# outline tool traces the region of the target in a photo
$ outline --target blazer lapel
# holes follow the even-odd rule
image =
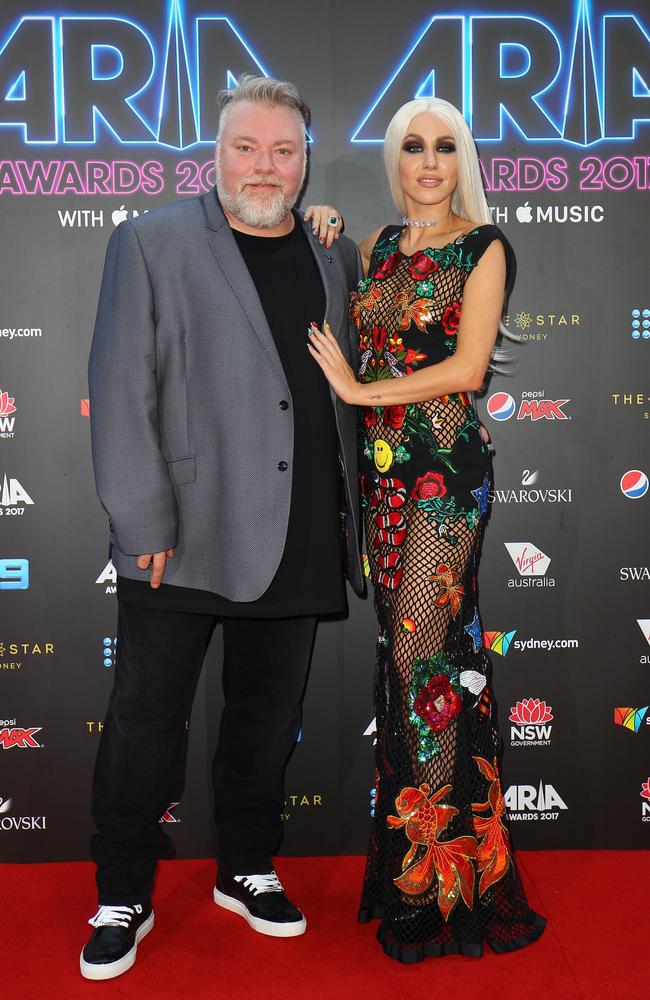
[[[218,201],[215,190],[201,196],[208,230],[208,241],[218,264],[222,270],[234,293],[247,315],[253,329],[270,360],[286,383],[286,377],[254,283],[246,266]]]

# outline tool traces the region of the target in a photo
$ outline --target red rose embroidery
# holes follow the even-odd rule
[[[398,252],[396,251],[385,259],[373,273],[372,276],[375,279],[382,280],[392,275],[396,271],[398,264]]]
[[[377,421],[376,412],[373,407],[364,407],[364,423],[367,429],[375,425]]]
[[[427,254],[422,251],[418,251],[410,257],[409,268],[411,274],[413,278],[420,280],[428,276],[437,270],[439,266],[437,262],[432,260]]]
[[[417,500],[425,500],[437,497],[443,497],[447,494],[447,490],[442,473],[429,471],[423,476],[418,478],[412,491],[411,496]]]
[[[447,336],[456,335],[459,327],[461,312],[461,304],[457,301],[455,301],[445,309],[442,319],[442,324]]]
[[[399,405],[395,405],[385,406],[383,414],[384,424],[395,429],[401,429],[402,427],[406,411],[406,406],[401,404]]]
[[[425,722],[435,734],[447,728],[450,722],[460,714],[462,707],[462,699],[453,689],[447,676],[442,674],[432,677],[416,696],[413,706],[414,713]]]

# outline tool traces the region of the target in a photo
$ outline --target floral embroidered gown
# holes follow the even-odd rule
[[[362,492],[368,552],[379,624],[375,689],[377,781],[374,820],[359,920],[381,919],[377,936],[387,954],[405,963],[449,953],[480,955],[484,938],[495,951],[511,951],[540,936],[546,921],[529,909],[511,851],[497,762],[499,739],[487,676],[489,668],[477,603],[476,573],[492,478],[491,457],[480,436],[477,416],[468,395],[459,393],[415,404],[365,408],[362,425]],[[360,336],[360,382],[397,378],[448,358],[455,350],[465,282],[491,242],[502,239],[507,254],[510,285],[515,260],[502,232],[492,225],[482,225],[443,247],[404,255],[398,247],[400,227],[384,228],[374,248],[368,275],[352,298],[351,311]]]

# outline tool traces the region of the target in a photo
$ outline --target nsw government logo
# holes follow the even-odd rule
[[[14,435],[15,414],[17,409],[15,405],[15,398],[9,394],[6,390],[0,390],[0,439],[12,439]]]
[[[538,786],[528,785],[510,785],[504,796],[504,801],[508,811],[508,818],[512,821],[554,821],[558,819],[560,811],[569,809],[552,784],[544,784],[541,780]]]
[[[555,421],[566,421],[572,418],[563,409],[571,402],[570,397],[556,400],[547,397],[544,390],[522,391],[520,401],[518,406],[513,396],[505,392],[496,392],[487,399],[487,411],[489,416],[498,421],[505,421],[517,414],[517,420],[530,419],[534,424],[542,420]]]
[[[555,587],[555,578],[545,576],[551,560],[531,542],[505,542],[504,544],[519,573],[520,579],[512,578],[508,579],[508,588],[547,587]]]
[[[643,822],[650,822],[650,776],[644,783],[643,781],[640,795],[643,800],[641,816]]]
[[[513,724],[510,730],[512,747],[549,746],[551,742],[551,736],[553,715],[551,707],[538,698],[526,698],[518,701],[511,707],[509,719]]]

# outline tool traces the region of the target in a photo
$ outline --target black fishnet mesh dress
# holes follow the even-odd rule
[[[529,909],[511,851],[497,764],[499,741],[488,682],[489,666],[476,599],[476,573],[492,478],[491,458],[480,437],[478,419],[469,398],[461,393],[416,404],[366,408],[362,428],[362,490],[368,551],[379,626],[375,687],[377,783],[374,820],[359,919],[381,918],[377,936],[388,955],[406,963],[450,953],[481,955],[484,938],[495,951],[512,951],[538,938],[546,921]],[[420,250],[409,258],[398,249],[399,227],[385,228],[374,247],[369,272],[352,299],[352,314],[360,335],[360,381],[396,378],[443,360],[454,353],[465,281],[492,240],[501,239],[507,251],[510,275],[514,276],[514,257],[501,231],[484,224],[441,249]]]

